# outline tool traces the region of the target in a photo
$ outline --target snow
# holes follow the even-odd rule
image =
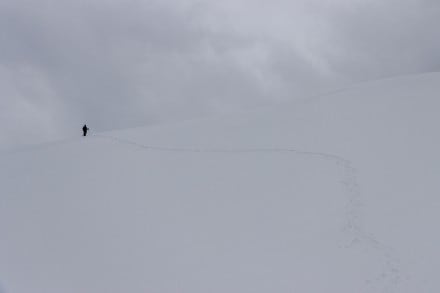
[[[440,138],[437,134],[440,84],[440,74],[433,73],[371,82],[277,108],[260,110],[238,116],[222,117],[157,127],[148,127],[109,132],[36,146],[0,155],[0,280],[5,293],[38,292],[297,292],[439,292],[440,236],[435,227],[439,219]]]

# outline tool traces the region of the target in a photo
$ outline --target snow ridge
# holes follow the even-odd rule
[[[362,212],[363,204],[361,198],[361,190],[358,182],[357,171],[350,160],[338,155],[322,152],[305,151],[289,148],[261,148],[223,149],[183,148],[169,147],[145,145],[137,142],[112,136],[96,134],[91,136],[131,146],[153,151],[170,152],[207,153],[292,153],[303,156],[316,157],[336,164],[341,171],[343,179],[341,181],[343,189],[347,196],[347,203],[345,209],[343,231],[350,239],[347,244],[342,245],[342,248],[362,250],[382,259],[381,270],[374,277],[364,280],[370,290],[386,293],[389,292],[395,292],[402,281],[402,271],[400,267],[400,261],[391,248],[382,243],[371,234],[365,231],[362,222]]]

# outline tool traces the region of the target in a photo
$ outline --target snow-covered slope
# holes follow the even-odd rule
[[[373,82],[302,102],[240,116],[189,122],[178,125],[110,132],[43,145],[0,155],[0,281],[6,293],[41,292],[298,292],[439,292],[440,238],[436,225],[440,218],[440,139],[438,133],[440,100],[440,74],[435,73]]]

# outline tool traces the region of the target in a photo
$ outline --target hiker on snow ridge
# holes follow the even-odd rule
[[[87,134],[87,132],[89,129],[85,124],[82,129],[83,131],[83,136],[86,136]]]

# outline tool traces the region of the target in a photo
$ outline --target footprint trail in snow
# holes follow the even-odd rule
[[[362,224],[362,208],[361,193],[357,177],[357,171],[352,165],[351,161],[347,159],[337,155],[320,152],[303,151],[289,148],[258,148],[226,149],[182,148],[155,146],[146,145],[133,141],[105,135],[99,135],[97,134],[92,137],[102,138],[122,144],[130,145],[140,148],[153,151],[172,152],[205,153],[291,153],[296,155],[313,157],[333,162],[340,168],[342,178],[341,183],[344,191],[347,197],[347,203],[345,207],[344,222],[343,232],[350,238],[348,242],[341,246],[346,249],[358,249],[373,254],[381,259],[380,270],[376,275],[365,280],[370,292],[380,292],[384,293],[397,292],[399,285],[403,281],[402,272],[400,268],[400,262],[391,248],[383,244],[372,235],[365,231]]]

